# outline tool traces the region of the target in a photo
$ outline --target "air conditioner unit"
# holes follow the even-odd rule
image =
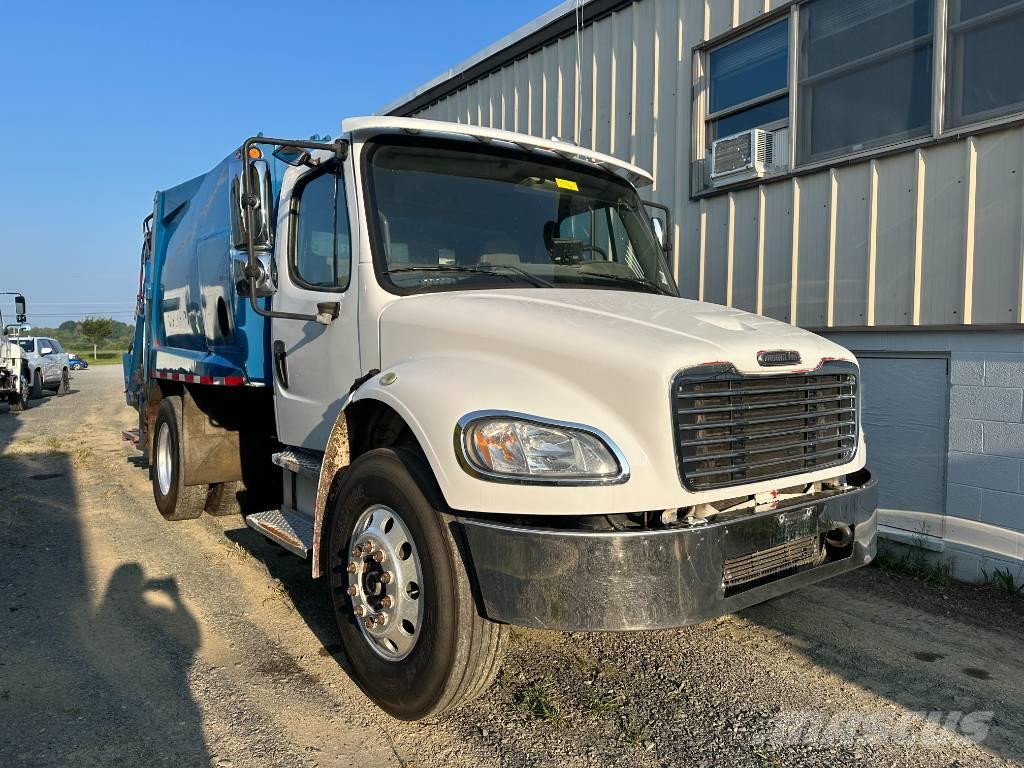
[[[762,177],[788,168],[789,158],[789,130],[787,126],[773,130],[752,129],[742,133],[716,140],[712,143],[710,176],[713,183],[730,183],[746,179]]]

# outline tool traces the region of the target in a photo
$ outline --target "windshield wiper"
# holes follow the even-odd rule
[[[556,287],[551,283],[519,267],[513,265],[503,264],[489,265],[493,268],[498,268],[510,270],[526,279],[534,285],[538,287],[542,287],[551,288]]]
[[[598,272],[594,272],[585,270],[578,270],[576,274],[581,275],[609,280],[622,284],[626,284],[643,287],[652,290],[660,295],[674,296],[671,292],[652,281],[642,277],[630,277]]]

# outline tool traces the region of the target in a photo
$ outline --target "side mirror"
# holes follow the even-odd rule
[[[43,355],[49,355],[54,353],[54,348],[47,346],[41,347],[40,354]]]
[[[313,166],[310,153],[299,147],[288,145],[284,145],[276,148],[273,152],[273,156],[290,166],[296,167],[306,165]]]
[[[25,323],[27,319],[26,301],[23,295],[15,295],[16,321],[18,323]]]
[[[649,209],[654,209],[655,213],[651,217],[651,222],[654,234],[665,254],[669,255],[673,252],[672,233],[672,225],[671,212],[669,208],[661,204],[648,201],[643,201],[643,205]]]
[[[231,218],[232,244],[235,248],[246,248],[247,242],[245,209],[252,207],[252,244],[255,250],[268,250],[272,244],[272,185],[268,163],[264,160],[256,160],[249,165],[249,200],[243,199],[243,186],[240,174],[233,179],[231,188],[232,202]]]

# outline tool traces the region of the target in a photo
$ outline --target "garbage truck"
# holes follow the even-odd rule
[[[11,412],[25,411],[29,406],[30,390],[30,377],[23,349],[17,342],[19,334],[26,329],[25,323],[27,319],[25,297],[20,293],[5,292],[1,296],[13,296],[15,307],[15,323],[7,324],[0,310],[0,401],[7,401]]]
[[[138,411],[138,428],[126,434],[147,456],[156,508],[169,521],[240,512],[250,527],[309,563],[311,579],[323,578],[353,676],[369,697],[395,718],[418,719],[444,712],[484,692],[498,670],[510,625],[571,631],[630,631],[681,627],[738,610],[869,563],[876,548],[876,483],[866,467],[858,362],[848,350],[806,330],[739,310],[681,298],[670,263],[674,231],[669,209],[640,197],[653,178],[643,168],[568,142],[464,124],[380,116],[346,119],[336,141],[249,138],[210,172],[157,194],[144,228],[135,340],[124,362],[127,402]]]

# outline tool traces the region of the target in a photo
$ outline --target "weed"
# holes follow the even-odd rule
[[[932,584],[945,585],[951,580],[952,563],[948,560],[938,560],[929,558],[923,549],[912,547],[900,554],[890,551],[880,550],[874,561],[875,566],[885,570],[925,581]]]
[[[502,668],[497,676],[496,683],[500,688],[509,688],[513,686],[514,682],[514,678],[511,672],[507,668]]]
[[[549,721],[554,721],[561,718],[561,713],[559,708],[541,684],[533,684],[525,689],[517,699],[517,703],[520,708],[536,720]]]
[[[986,584],[1002,591],[1012,594],[1018,594],[1024,591],[1024,580],[1019,580],[1020,572],[1015,576],[1009,568],[997,568],[991,574],[982,568],[983,577]]]
[[[621,696],[602,696],[592,702],[586,712],[591,719],[595,719],[620,708],[624,702]]]
[[[62,445],[61,440],[55,436],[49,436],[46,440],[46,448],[48,453],[53,454],[61,453]]]

